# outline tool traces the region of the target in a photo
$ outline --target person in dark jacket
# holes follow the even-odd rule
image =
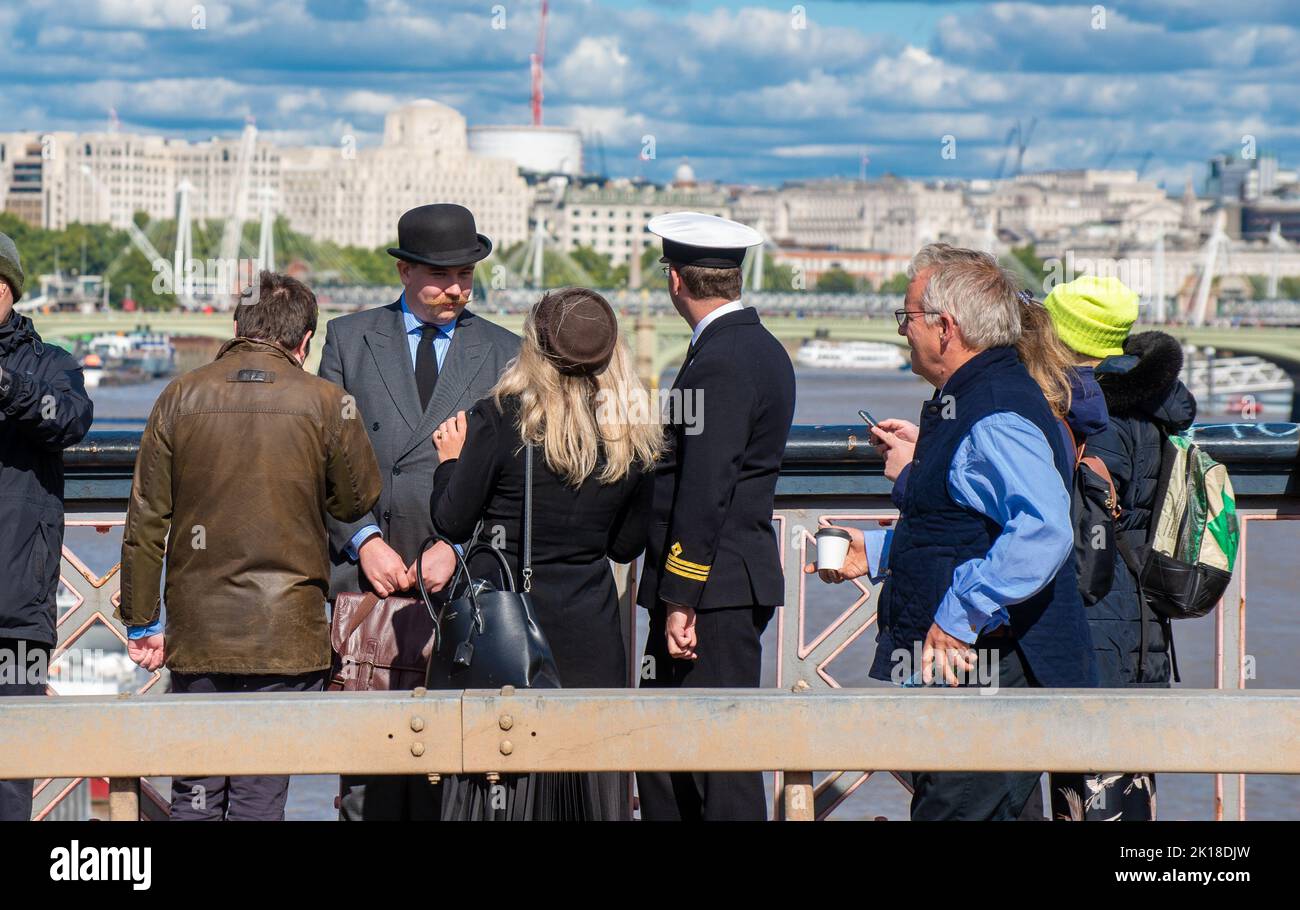
[[[174,380],[159,396],[142,435],[123,534],[119,617],[128,627],[130,657],[146,669],[170,668],[172,692],[193,693],[320,690],[331,661],[326,601],[330,572],[326,515],[348,523],[370,512],[381,491],[377,461],[355,404],[340,387],[302,370],[319,317],[315,296],[304,284],[286,276],[262,272],[259,298],[240,304],[235,311],[236,337],[223,346],[214,361]],[[174,777],[170,815],[173,820],[283,820],[288,776]],[[165,630],[159,589],[165,573]]]
[[[882,420],[873,430],[888,478],[897,482],[905,465],[911,465],[897,525],[885,531],[850,530],[850,550],[842,569],[804,568],[831,583],[864,576],[883,581],[877,613],[877,650],[869,675],[900,684],[995,685],[999,688],[1088,687],[1096,685],[1097,673],[1075,568],[1068,488],[1074,460],[1055,411],[1014,347],[1022,334],[1020,293],[1015,281],[989,254],[938,243],[921,248],[911,262],[904,308],[896,312],[900,333],[908,340],[913,371],[935,386],[935,396],[923,407],[919,426],[899,419]],[[1039,772],[936,771],[912,771],[912,820],[1014,820],[1022,817],[1041,776]]]
[[[1088,452],[1101,458],[1114,479],[1122,512],[1116,524],[1116,534],[1135,547],[1143,543],[1149,533],[1164,439],[1190,428],[1196,414],[1196,400],[1178,378],[1184,361],[1180,342],[1161,331],[1128,334],[1137,314],[1137,295],[1116,279],[1085,277],[1054,289],[1045,302],[1064,344],[1078,354],[1081,372],[1091,369],[1104,396],[1109,419],[1106,429],[1087,435]],[[1117,550],[1111,592],[1087,610],[1102,687],[1170,687],[1172,631],[1139,597],[1136,579]],[[1076,776],[1073,785],[1063,778],[1053,779],[1054,817],[1082,814],[1085,819],[1149,820],[1155,817],[1155,777],[1150,773],[1112,772],[1100,775]],[[1069,785],[1081,798],[1072,813],[1062,792]]]
[[[443,423],[432,437],[441,461],[434,477],[433,524],[439,533],[454,541],[467,541],[482,520],[481,540],[502,552],[519,584],[526,442],[534,445],[531,592],[539,624],[552,650],[564,688],[620,688],[629,684],[627,652],[610,562],[631,563],[645,548],[654,467],[662,442],[661,426],[635,371],[612,308],[598,293],[578,287],[547,293],[525,321],[520,354],[487,398]],[[499,803],[483,778],[443,777],[442,817],[446,819],[629,820],[628,775],[617,773],[514,775],[502,779]],[[481,552],[469,561],[474,577],[497,581],[500,572],[490,553]]]
[[[64,530],[62,450],[81,441],[93,420],[93,405],[86,393],[80,365],[62,348],[43,343],[29,319],[13,310],[24,291],[24,275],[16,247],[9,237],[0,233],[0,576],[4,581],[0,588],[0,697],[44,694],[50,654],[56,642],[56,600]],[[32,780],[0,781],[0,820],[29,820],[32,807]]]
[[[648,229],[662,238],[670,300],[694,331],[687,355],[670,392],[673,411],[667,453],[656,471],[653,513],[638,601],[649,613],[649,629],[642,668],[642,688],[757,688],[761,681],[761,635],[785,597],[785,584],[772,519],[775,489],[795,406],[796,387],[792,364],[782,344],[763,326],[756,310],[743,305],[741,265],[747,248],[762,242],[754,229],[713,215],[673,212],[650,219]],[[637,772],[642,820],[763,820],[768,816],[761,772],[705,773]]]

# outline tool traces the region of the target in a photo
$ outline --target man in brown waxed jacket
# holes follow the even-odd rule
[[[330,571],[326,517],[352,522],[371,511],[382,489],[376,459],[355,404],[342,388],[302,370],[319,319],[315,297],[304,284],[285,276],[262,272],[257,299],[247,298],[235,311],[236,338],[225,344],[213,362],[175,379],[158,398],[140,442],[123,541],[119,617],[129,630],[129,655],[145,669],[170,668],[173,692],[203,693],[321,689],[331,661],[326,605]],[[283,820],[289,777],[173,778],[171,819]],[[165,559],[166,585],[160,602],[160,580]]]

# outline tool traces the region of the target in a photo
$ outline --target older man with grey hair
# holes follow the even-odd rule
[[[842,571],[822,571],[823,580],[834,582],[865,575],[884,580],[878,608],[878,649],[869,675],[903,684],[1083,687],[1096,686],[1096,668],[1074,566],[1069,487],[1075,461],[1048,403],[1016,353],[1023,302],[1018,285],[991,255],[934,243],[918,251],[911,264],[904,308],[896,312],[900,334],[909,341],[912,369],[937,389],[923,408],[919,425],[896,419],[881,421],[875,431],[901,517],[891,531],[864,533],[853,529],[850,555]],[[1038,783],[1039,773],[913,772],[912,819],[1017,819]]]

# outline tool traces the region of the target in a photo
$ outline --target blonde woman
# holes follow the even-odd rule
[[[532,590],[538,621],[552,648],[563,686],[574,689],[627,686],[626,655],[610,561],[629,562],[645,549],[653,474],[664,436],[656,412],[636,374],[613,311],[601,295],[580,287],[547,293],[526,318],[521,349],[489,395],[467,412],[445,422],[433,435],[441,461],[435,476],[433,518],[437,531],[454,540],[467,540],[483,519],[482,538],[502,551],[518,578],[525,469],[525,442],[534,445]],[[626,775],[614,774],[536,775],[508,782],[512,806],[494,805],[480,782],[460,777],[449,782],[443,793],[443,818],[556,818],[615,819],[629,817]],[[489,558],[480,555],[484,565],[470,568],[488,579],[497,577]]]

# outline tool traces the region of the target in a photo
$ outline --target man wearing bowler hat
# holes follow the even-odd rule
[[[519,337],[468,310],[476,264],[491,254],[492,242],[477,231],[472,212],[456,204],[430,204],[407,211],[398,221],[398,245],[387,250],[394,257],[403,292],[394,303],[330,320],[318,375],[343,387],[353,399],[375,449],[384,488],[371,514],[354,523],[330,522],[332,568],[331,597],[344,592],[373,591],[381,597],[415,589],[419,570],[433,590],[438,590],[439,564],[455,558],[443,543],[431,550],[421,568],[415,565],[420,544],[434,532],[429,505],[438,458],[431,433],[443,421],[487,395],[508,362],[519,352]],[[436,818],[439,813],[439,791],[423,776],[343,778],[339,815],[346,820]]]
[[[674,406],[681,402],[683,414],[669,414],[666,454],[655,474],[653,514],[638,602],[649,611],[649,634],[642,669],[642,686],[667,688],[758,687],[761,668],[761,635],[784,596],[784,581],[772,519],[775,488],[795,406],[795,375],[785,347],[764,328],[755,310],[740,303],[745,250],[762,242],[753,228],[713,215],[686,212],[656,216],[647,228],[662,239],[671,301],[693,330],[689,351],[673,385]],[[761,773],[651,773],[636,775],[643,820],[763,820],[767,814]]]

